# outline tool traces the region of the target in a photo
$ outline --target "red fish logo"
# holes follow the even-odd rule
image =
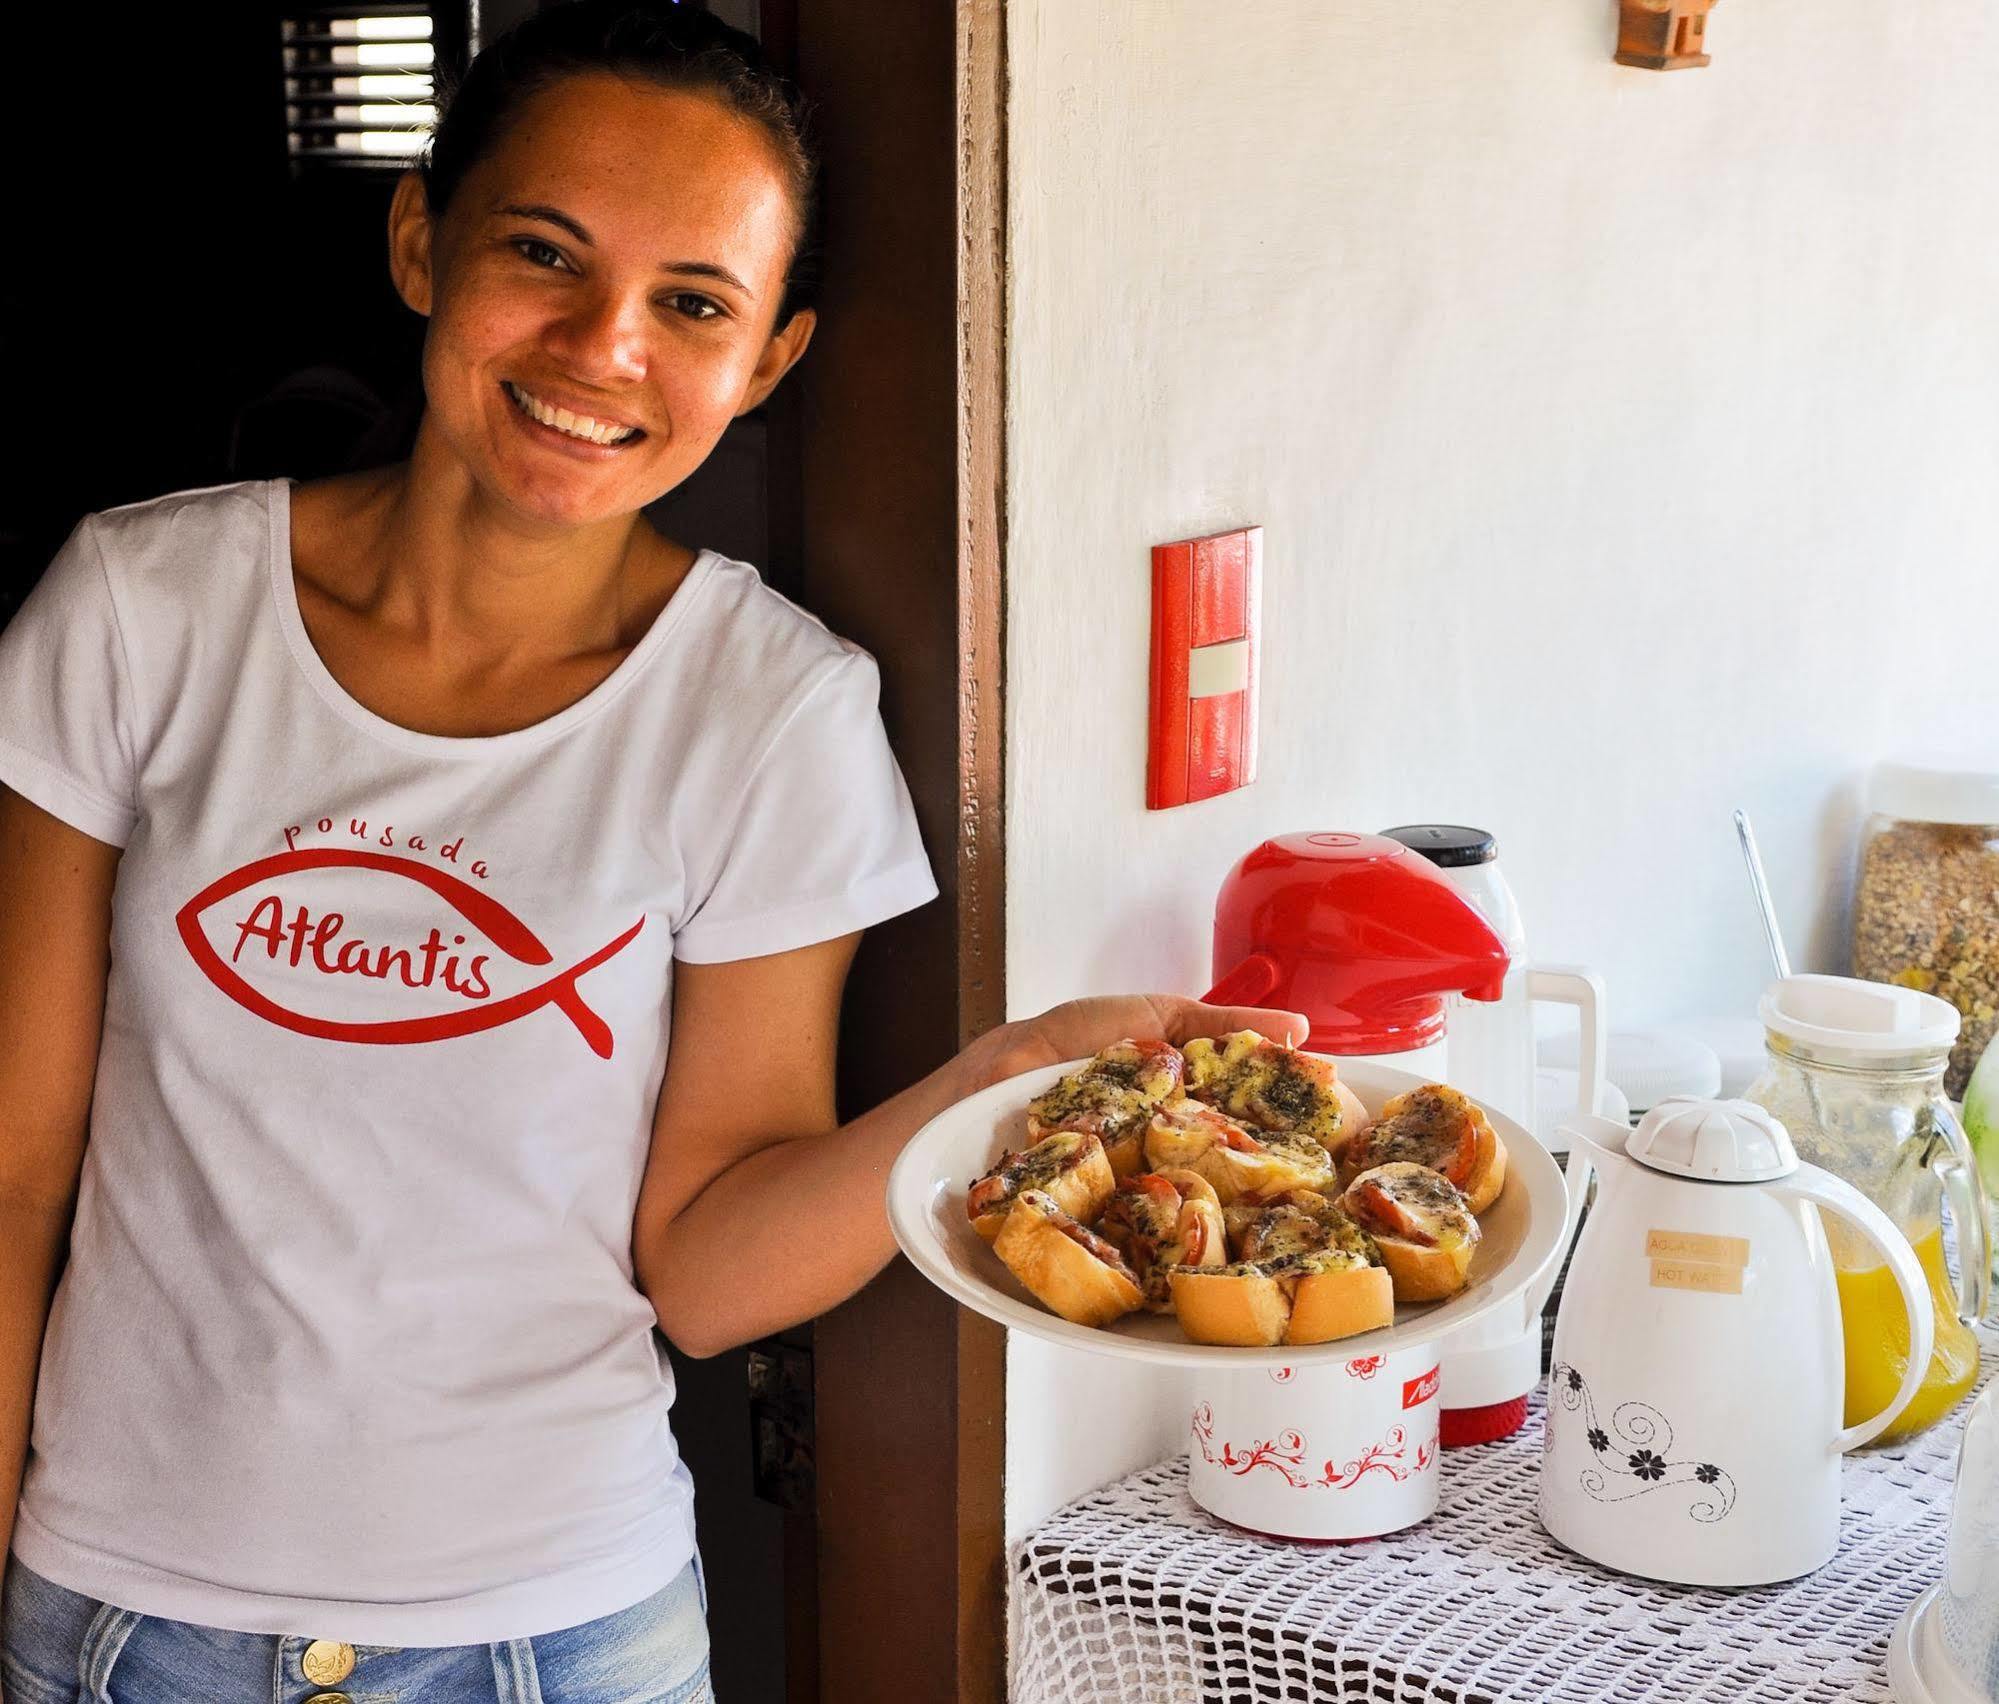
[[[274,960],[289,939],[289,962],[332,974],[359,974],[387,982],[392,968],[410,988],[429,987],[437,978],[437,963],[446,951],[437,929],[417,949],[370,947],[356,940],[334,945],[346,919],[334,911],[312,919],[302,906],[286,926],[281,901],[269,895],[238,926],[237,950],[227,962],[198,922],[203,911],[258,884],[305,871],[333,868],[365,869],[419,884],[432,891],[504,954],[524,966],[552,965],[553,954],[523,922],[489,895],[447,872],[404,859],[356,849],[291,850],[248,863],[199,891],[176,914],[177,927],[191,957],[214,985],[246,1010],[282,1028],[321,1039],[370,1044],[407,1044],[443,1040],[496,1028],[552,1005],[572,1023],[598,1058],[610,1059],[614,1043],[609,1025],[585,1003],[576,985],[581,978],[616,955],[641,933],[644,917],[593,953],[527,989],[482,1004],[391,1020],[347,1021],[316,1017],[282,1006],[248,983],[232,962],[254,938]],[[460,975],[456,955],[445,958],[442,982],[452,994],[484,1002],[492,992],[481,971],[489,959],[480,954]]]

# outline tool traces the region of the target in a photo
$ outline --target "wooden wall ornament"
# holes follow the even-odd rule
[[[1705,47],[1706,19],[1716,0],[1620,0],[1619,42],[1615,58],[1618,63],[1639,68],[1663,70],[1704,67],[1711,62]]]

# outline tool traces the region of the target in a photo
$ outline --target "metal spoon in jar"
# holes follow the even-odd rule
[[[1783,942],[1769,886],[1751,824],[1745,810],[1737,809],[1733,814],[1741,846],[1758,906],[1775,972],[1780,981],[1790,978],[1791,966]],[[1804,1081],[1813,1120],[1822,1129],[1829,1127],[1815,1082],[1807,1072]]]
[[[1778,979],[1787,979],[1792,973],[1783,943],[1773,901],[1751,824],[1745,811],[1738,809],[1734,813],[1735,824],[1759,909],[1769,949]]]

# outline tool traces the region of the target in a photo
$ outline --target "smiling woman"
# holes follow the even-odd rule
[[[423,418],[407,462],[294,488],[286,479],[216,487],[85,517],[0,644],[0,1460],[26,1466],[0,1486],[8,1698],[161,1700],[297,1695],[306,1683],[443,1704],[702,1700],[710,1688],[690,1482],[668,1423],[675,1385],[656,1333],[699,1357],[811,1319],[853,1295],[893,1254],[882,1190],[893,1157],[930,1116],[1004,1076],[1134,1039],[1298,1028],[1296,1016],[1129,997],[1082,1002],[991,1031],[896,1097],[841,1124],[832,1087],[841,992],[859,935],[937,892],[879,711],[874,660],[768,589],[750,566],[660,535],[642,518],[805,353],[815,327],[800,268],[813,180],[792,97],[734,31],[676,6],[581,0],[542,12],[475,62],[445,114],[428,167],[399,185],[388,232],[395,287],[425,322]]]

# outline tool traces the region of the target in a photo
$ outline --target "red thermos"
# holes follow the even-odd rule
[[[1382,1063],[1422,1072],[1422,1054],[1436,1052],[1444,1037],[1446,993],[1498,1000],[1509,963],[1506,944],[1424,857],[1385,837],[1339,832],[1292,834],[1264,842],[1240,860],[1223,883],[1216,909],[1212,1003],[1272,1006],[1302,1012],[1312,1021],[1306,1048],[1333,1056],[1378,1058]]]

